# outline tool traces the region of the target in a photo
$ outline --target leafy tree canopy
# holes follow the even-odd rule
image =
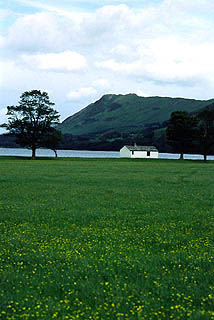
[[[57,148],[59,147],[62,140],[62,136],[61,132],[57,130],[54,128],[50,128],[48,132],[45,136],[43,142],[44,147],[45,147],[54,151],[56,158],[57,156]]]
[[[59,113],[53,109],[54,103],[50,101],[47,92],[43,92],[39,90],[34,90],[30,91],[27,91],[22,94],[20,98],[19,104],[16,106],[7,106],[8,123],[1,126],[5,128],[11,133],[16,136],[16,141],[20,146],[30,148],[32,151],[32,159],[35,159],[36,149],[45,146],[46,137],[55,134],[56,129],[53,129],[54,125],[59,124]]]
[[[208,155],[211,149],[214,145],[214,103],[201,111],[198,115],[199,123],[199,140],[203,155],[204,155],[204,160],[206,161]]]
[[[189,148],[193,143],[194,137],[197,131],[197,125],[198,121],[195,117],[191,117],[186,111],[177,111],[172,113],[168,123],[168,126],[166,131],[167,141],[168,144],[171,145],[176,152],[180,153],[180,159],[183,159],[183,156],[184,152],[188,150]]]

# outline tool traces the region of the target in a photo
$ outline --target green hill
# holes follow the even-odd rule
[[[89,105],[77,113],[69,117],[60,124],[58,128],[62,131],[63,134],[84,135],[92,135],[100,133],[107,133],[112,131],[116,131],[122,133],[128,133],[135,132],[150,127],[157,127],[169,119],[171,112],[181,110],[179,111],[185,110],[188,112],[196,112],[214,102],[214,99],[208,100],[200,100],[179,98],[159,97],[140,97],[135,94],[119,95],[108,94],[103,96],[101,99]]]

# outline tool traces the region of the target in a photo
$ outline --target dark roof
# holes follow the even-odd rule
[[[152,151],[157,152],[158,152],[158,149],[156,147],[152,146],[130,146],[126,145],[125,147],[131,151],[147,151],[154,152]]]

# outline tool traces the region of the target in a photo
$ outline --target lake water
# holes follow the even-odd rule
[[[80,150],[82,151],[76,150],[59,150],[57,151],[58,157],[70,157],[91,158],[117,158],[121,157],[119,152],[105,151],[92,151]],[[0,156],[31,156],[31,150],[22,148],[0,148]],[[48,149],[37,149],[36,154],[36,156],[40,157],[55,157],[55,156],[54,152]],[[179,159],[179,154],[161,153],[160,152],[159,157],[159,158],[164,159]],[[203,156],[201,155],[189,154],[185,154],[184,157],[185,159],[196,160],[203,160]],[[208,156],[208,160],[214,160],[214,156]]]
[[[58,157],[73,157],[94,158],[119,158],[121,153],[117,152],[105,151],[97,151],[67,150],[57,150],[57,153]],[[31,150],[22,148],[0,148],[0,155],[13,156],[25,156],[30,157],[32,153]],[[55,153],[52,150],[48,149],[37,149],[36,152],[36,156],[39,157],[55,157]]]

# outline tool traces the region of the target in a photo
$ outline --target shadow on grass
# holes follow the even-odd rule
[[[175,159],[137,159],[117,158],[94,158],[88,157],[90,158],[82,157],[43,157],[37,156],[35,160],[31,160],[31,156],[0,156],[0,160],[17,160],[21,161],[25,160],[36,161],[40,160],[45,161],[43,160],[60,161],[82,161],[80,162],[89,161],[95,161],[122,162],[120,163],[129,162],[150,163],[154,163],[158,164],[163,163],[174,163],[179,164],[188,163],[209,164],[214,164],[214,160],[207,160],[205,163],[204,160],[197,160],[187,159],[183,160]]]
[[[51,157],[36,157],[36,159],[34,160],[31,159],[31,157],[21,156],[0,156],[0,160],[30,160],[34,161],[41,160],[56,160],[59,158]]]

